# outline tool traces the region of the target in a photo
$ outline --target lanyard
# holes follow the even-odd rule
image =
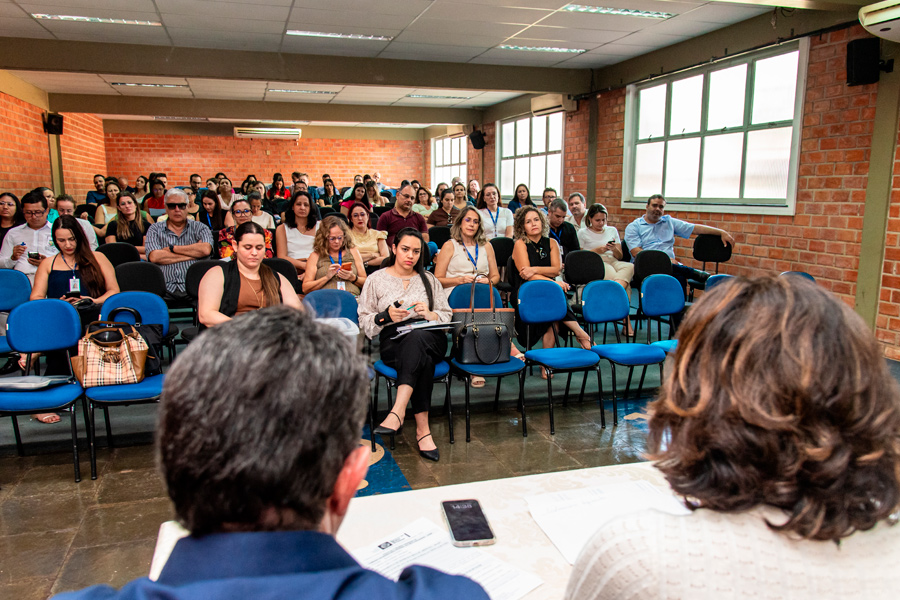
[[[551,228],[549,230],[550,235],[552,235],[556,240],[559,244],[561,247],[562,245],[561,240],[559,235]]]
[[[476,243],[475,248],[475,256],[473,260],[472,255],[464,245],[463,247],[469,259],[472,263],[477,272],[477,264],[479,253],[479,247]]]
[[[342,266],[342,251],[339,251],[339,257],[338,262],[339,266]],[[329,253],[329,261],[330,259],[332,265],[336,263]]]
[[[499,216],[499,206],[497,210],[496,217],[488,208],[487,211],[488,213],[494,226],[494,230],[496,234],[497,230],[497,224]]]

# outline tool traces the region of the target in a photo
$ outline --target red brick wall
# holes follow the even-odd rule
[[[382,182],[390,186],[398,185],[404,179],[424,179],[423,158],[427,142],[402,140],[356,140],[302,139],[298,142],[282,140],[252,140],[222,137],[106,133],[106,160],[110,174],[126,176],[132,183],[138,175],[148,175],[150,171],[166,172],[170,185],[187,185],[191,173],[198,172],[204,179],[220,171],[226,173],[237,186],[249,173],[270,184],[273,173],[280,172],[289,183],[291,171],[299,170],[309,174],[312,182],[320,185],[322,173],[330,174],[339,188],[351,185],[355,174],[380,172]]]
[[[103,125],[102,119],[93,114],[63,113],[64,125],[63,134],[60,138],[60,148],[62,157],[63,177],[67,193],[78,199],[85,197],[88,191],[94,190],[93,179],[94,174],[107,175],[107,164]]]
[[[4,93],[0,93],[0,192],[12,192],[21,198],[25,193],[38,186],[50,186],[51,181],[48,137],[43,131],[42,116],[43,110]]]
[[[577,112],[566,113],[564,130],[565,134],[563,153],[562,189],[557,190],[559,196],[565,199],[573,192],[586,193],[587,182],[589,109],[591,100],[581,100]]]
[[[487,182],[494,183],[499,186],[499,183],[496,172],[496,124],[493,122],[480,125],[479,129],[484,134],[486,146],[481,150],[476,152],[483,155],[483,159],[484,171],[479,173],[481,177],[479,181],[482,185]],[[469,168],[472,169],[472,162],[470,157]],[[479,171],[481,166],[481,160],[479,160]]]
[[[812,38],[803,121],[797,208],[795,216],[762,216],[678,211],[675,216],[690,221],[720,227],[732,233],[737,243],[732,260],[721,267],[722,272],[739,275],[747,275],[797,270],[809,272],[824,286],[850,305],[854,303],[870,145],[877,85],[846,87],[846,42],[869,35],[860,27],[856,26]],[[624,90],[601,94],[599,100],[600,118],[597,165],[597,199],[610,208],[610,220],[620,231],[643,211],[621,209],[621,178],[624,125]],[[676,255],[686,264],[699,267],[691,258],[692,241],[678,240]]]
[[[891,202],[885,244],[885,256],[883,265],[879,307],[876,323],[876,336],[883,345],[886,357],[900,361],[900,145],[895,154]]]

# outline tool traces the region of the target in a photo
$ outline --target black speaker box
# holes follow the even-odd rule
[[[878,83],[880,74],[880,40],[876,38],[866,38],[850,41],[847,46],[847,86],[853,86]]]
[[[470,141],[474,149],[479,150],[483,149],[486,144],[485,138],[483,133],[475,129],[469,136]]]
[[[47,113],[44,117],[44,130],[47,134],[56,135],[63,135],[63,116],[55,113]]]

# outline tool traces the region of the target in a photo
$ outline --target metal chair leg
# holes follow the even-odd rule
[[[453,424],[452,405],[450,393],[450,376],[449,373],[444,379],[446,390],[445,404],[448,420],[449,436],[449,440],[452,445],[455,441],[454,436]]]
[[[552,388],[552,377],[553,373],[551,369],[545,367],[546,372],[547,376],[548,390],[549,416],[550,422],[550,431],[551,435],[555,434],[554,413],[553,401]]]
[[[519,372],[519,405],[521,413],[523,437],[527,437],[527,429],[526,414],[524,392],[525,369]]]
[[[114,445],[111,429],[111,425],[109,413],[108,406],[104,405],[103,408],[105,423],[106,427],[107,443],[108,448],[113,449]]]
[[[564,407],[567,407],[570,387],[571,382],[573,373],[569,371],[567,378],[564,399]]]
[[[69,409],[70,413],[72,438],[75,482],[77,483],[81,481],[80,464],[78,450],[77,430],[76,413],[74,403]]]
[[[612,372],[613,404],[613,412],[614,420],[613,425],[617,427],[617,391],[616,376],[615,363],[610,362]]]
[[[637,398],[639,399],[641,397],[642,387],[645,377],[647,369],[647,365],[644,365],[639,382],[639,385],[636,397]]]
[[[375,435],[374,431],[375,429],[375,415],[377,408],[375,400],[375,394],[377,391],[377,383],[375,393],[371,393],[370,392],[369,399],[370,404],[369,411],[370,439],[372,453],[376,453],[376,444],[374,439]]]
[[[601,370],[598,362],[597,369],[598,387],[598,391],[599,405],[601,409],[601,428],[605,428],[606,424],[605,419],[605,410],[603,406],[603,401],[602,397],[603,393],[602,384],[602,379]],[[586,373],[585,375],[585,381],[586,379]]]
[[[627,401],[630,389],[630,384],[632,379],[634,367],[630,365],[629,369],[628,376],[626,383],[626,389],[623,396],[623,400]],[[648,326],[649,328],[649,323]]]
[[[579,403],[582,403],[584,398],[585,388],[586,390],[587,371],[584,371],[583,380],[579,396]]]
[[[389,410],[392,409],[393,402],[391,389],[392,383],[389,379],[385,378],[387,385],[387,394],[388,404]],[[390,450],[394,451],[395,447],[395,440],[396,434],[390,434]]]
[[[497,383],[495,392],[494,407],[495,412],[499,410],[499,402],[500,388],[502,377],[497,377]]]
[[[95,420],[95,413],[93,404],[88,399],[87,404],[87,411],[89,415],[89,424],[88,431],[89,445],[91,460],[91,476],[92,480],[96,480],[97,476],[96,459],[96,455]]]
[[[470,431],[471,431],[470,418],[470,388],[471,376],[467,373],[463,379],[465,390],[465,409],[466,431],[466,443],[470,442],[471,438]]]
[[[17,453],[20,457],[24,456],[24,449],[22,443],[18,424],[16,415],[11,415],[15,439],[16,443]]]

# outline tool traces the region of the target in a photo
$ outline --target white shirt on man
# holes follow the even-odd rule
[[[25,273],[33,285],[37,267],[28,262],[28,253],[37,252],[45,257],[57,254],[58,250],[51,242],[51,224],[47,221],[42,228],[32,229],[27,223],[10,229],[7,233],[0,248],[0,268],[14,269]],[[12,258],[13,249],[23,244],[26,246],[26,251],[15,262]]]

